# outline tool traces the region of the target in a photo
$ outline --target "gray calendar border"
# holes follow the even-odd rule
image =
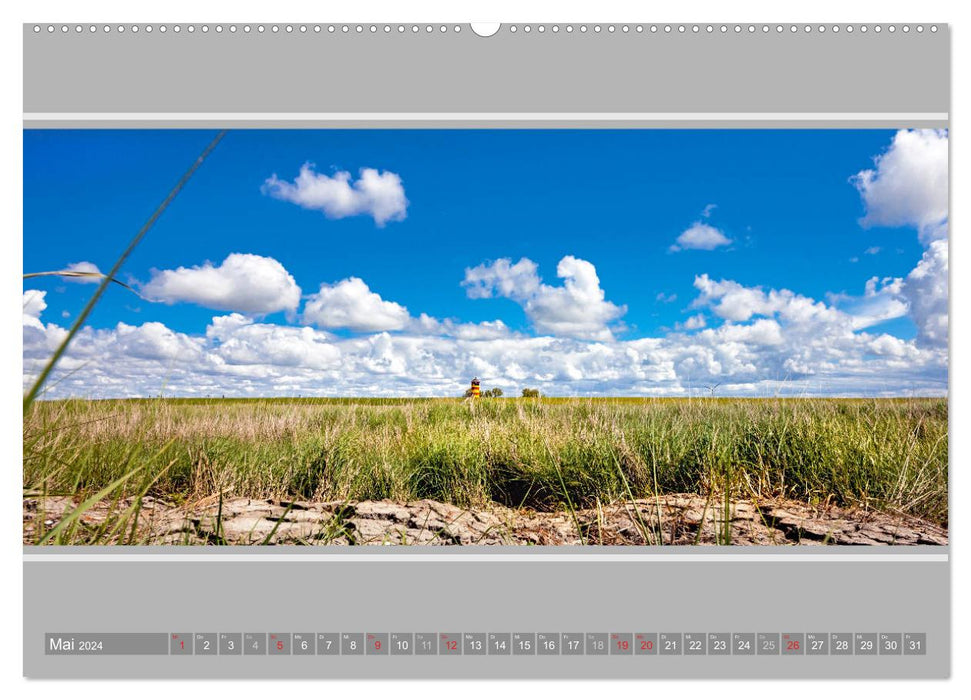
[[[588,565],[540,562],[460,562],[445,560],[431,563],[343,562],[234,563],[230,562],[25,562],[24,569],[24,675],[33,678],[578,678],[947,678],[951,669],[950,568],[947,562],[821,562],[807,567],[796,563],[613,562]],[[924,656],[543,656],[210,656],[54,656],[45,654],[45,634],[68,631],[94,633],[176,632],[195,633],[299,631],[323,632],[626,632],[894,632],[926,634],[927,652]]]
[[[950,105],[950,28],[945,24],[920,26],[926,31],[880,31],[862,31],[862,25],[840,25],[843,30],[805,31],[754,31],[693,31],[695,22],[669,32],[538,32],[512,32],[506,24],[493,37],[479,37],[464,23],[461,31],[405,32],[350,32],[258,32],[201,31],[142,31],[89,29],[89,25],[57,25],[54,32],[23,25],[24,113],[335,112],[590,112],[590,104],[607,113],[653,113],[662,112],[947,113]],[[327,89],[308,89],[308,66],[315,66],[312,84]]]
[[[24,675],[35,678],[292,678],[296,677],[445,678],[663,678],[942,678],[950,676],[950,547],[453,547],[364,548],[313,547],[24,547],[24,553]],[[463,26],[461,34],[296,34],[34,32],[28,23],[24,28],[24,127],[33,128],[624,128],[888,128],[947,125],[946,119],[900,119],[899,114],[947,115],[950,105],[950,30],[941,23],[938,33],[849,33],[551,34],[501,32],[485,40]],[[903,661],[894,657],[707,658],[673,657],[664,664],[637,665],[634,658],[603,657],[588,665],[566,657],[513,657],[497,665],[481,659],[339,657],[310,664],[298,657],[182,658],[45,658],[41,643],[44,633],[64,629],[107,631],[171,630],[175,626],[218,632],[257,629],[380,630],[417,628],[493,631],[497,628],[634,632],[636,627],[720,631],[802,630],[927,632],[931,653]],[[523,112],[589,113],[591,104],[604,113],[866,113],[888,115],[876,119],[630,120],[373,120],[258,120],[206,121],[159,118],[160,113],[292,113]],[[328,90],[301,90],[304,77],[292,65],[332,65]],[[443,573],[464,580],[460,595],[437,584]],[[713,591],[727,594],[731,605],[709,608]],[[273,598],[264,593],[283,577],[287,594]],[[678,611],[671,600],[697,601],[702,607]],[[391,605],[398,588],[407,591],[407,605]],[[141,113],[141,119],[111,119],[121,113]],[[573,584],[551,590],[549,582],[565,579]],[[407,561],[414,554],[434,561]]]

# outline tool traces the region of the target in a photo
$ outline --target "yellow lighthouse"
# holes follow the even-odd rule
[[[471,394],[472,398],[480,398],[480,381],[476,376],[471,382]]]

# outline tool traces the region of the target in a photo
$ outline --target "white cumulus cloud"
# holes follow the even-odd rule
[[[31,289],[23,291],[23,325],[26,327],[31,327],[43,330],[43,325],[40,320],[41,313],[47,308],[47,304],[45,300],[46,295],[45,291]]]
[[[710,250],[731,244],[732,240],[725,235],[722,231],[715,227],[702,222],[695,222],[678,236],[675,243],[670,246],[669,250],[673,252],[690,249],[695,250]]]
[[[446,336],[469,340],[483,340],[510,337],[512,333],[507,325],[501,320],[487,321],[476,323],[461,323],[450,319],[440,320],[423,313],[417,319],[413,319],[408,329],[419,335],[433,335]]]
[[[202,265],[189,268],[181,267],[174,270],[153,271],[150,281],[141,287],[141,294],[149,300],[167,303],[186,302],[216,310],[235,311],[250,314],[267,314],[283,310],[292,311],[299,305],[301,290],[282,264],[273,258],[250,254],[232,253],[219,266],[207,261]]]
[[[854,327],[858,329],[869,327],[882,322],[907,315],[910,306],[902,295],[903,282],[901,278],[886,277],[882,278],[874,276],[865,282],[864,293],[861,297],[847,294],[832,294],[826,295],[833,306],[850,315],[853,319]]]
[[[897,131],[888,150],[875,158],[874,168],[860,171],[852,179],[865,204],[866,214],[862,221],[866,226],[915,226],[924,244],[947,235],[948,203],[948,133],[944,130],[912,129]]]
[[[333,284],[322,284],[319,292],[309,296],[302,315],[302,321],[323,328],[343,328],[363,333],[396,332],[420,336],[434,336],[473,340],[505,338],[514,335],[507,325],[501,320],[485,321],[477,323],[461,322],[450,318],[440,319],[423,313],[413,318],[406,307],[398,303],[384,299],[359,278],[352,277]]]
[[[921,260],[903,281],[902,293],[909,303],[910,314],[918,329],[918,341],[924,344],[946,348],[948,341],[948,245],[946,239],[939,239],[930,243]]]
[[[362,168],[356,181],[348,171],[337,171],[332,176],[316,172],[313,164],[307,163],[302,166],[298,175],[293,182],[282,180],[274,174],[264,182],[262,190],[266,195],[296,204],[304,208],[323,212],[328,218],[337,219],[360,215],[370,215],[378,226],[383,226],[389,221],[399,221],[405,219],[408,204],[401,178],[398,174],[388,171],[381,171],[371,168]]]
[[[903,279],[884,280],[879,290],[873,290],[874,280],[868,283],[866,299],[875,300],[894,311],[905,310],[917,327],[917,343],[924,347],[946,348],[948,340],[948,135],[945,130],[915,129],[897,131],[888,150],[875,158],[875,167],[858,173],[851,180],[856,186],[867,209],[862,224],[867,225],[915,227],[925,250],[914,269]]]
[[[733,321],[747,321],[754,315],[768,316],[776,312],[780,307],[779,293],[768,294],[758,287],[746,287],[732,280],[714,281],[706,273],[695,278],[694,285],[702,294],[693,303],[694,307],[710,306],[715,313],[722,318]]]
[[[501,259],[494,262],[467,269],[463,283],[470,298],[506,297],[520,303],[537,332],[578,339],[607,340],[614,338],[608,325],[626,313],[626,306],[619,306],[607,301],[594,265],[587,261],[568,255],[561,259],[557,267],[557,276],[563,280],[563,286],[545,285],[537,275],[537,264],[525,257],[513,265],[509,259]]]
[[[147,322],[138,327],[122,323],[117,324],[114,334],[119,354],[134,358],[153,360],[169,360],[178,359],[188,362],[195,362],[202,358],[202,341],[174,331],[159,322]]]
[[[676,330],[697,330],[706,327],[707,323],[703,314],[695,314],[682,323],[676,324]]]
[[[537,271],[538,267],[535,262],[524,257],[514,265],[510,259],[502,258],[490,264],[483,264],[473,268],[467,268],[462,285],[466,288],[467,296],[473,299],[503,297],[518,300],[525,300],[537,293],[541,285]]]
[[[332,285],[322,284],[318,293],[310,295],[303,311],[303,321],[324,328],[345,328],[355,331],[370,332],[400,330],[408,325],[410,318],[407,308],[395,302],[383,300],[379,294],[372,291],[362,279],[355,277],[350,277]]]
[[[749,396],[804,395],[940,395],[947,391],[947,348],[933,332],[947,327],[933,320],[943,309],[927,308],[926,339],[907,340],[859,329],[858,317],[818,300],[786,290],[749,288],[727,279],[716,283],[701,275],[698,280],[699,295],[694,305],[716,311],[727,297],[750,300],[750,313],[730,312],[745,321],[721,317],[721,325],[633,340],[602,339],[597,342],[549,335],[534,337],[511,333],[501,322],[464,323],[421,316],[396,333],[380,332],[343,338],[311,327],[256,322],[238,312],[214,317],[203,336],[181,333],[156,322],[103,329],[82,328],[56,371],[49,396],[103,397],[169,395],[275,396],[280,395],[409,396],[458,396],[472,375],[513,395],[526,385],[550,395],[655,395],[688,396],[706,392],[705,386],[719,384],[719,394]],[[28,385],[66,332],[63,327],[41,321],[45,308],[43,292],[24,292],[24,384]],[[941,278],[936,269],[945,263],[946,246],[932,246],[919,267],[907,279],[875,280],[864,294],[893,290],[904,298],[908,285],[929,284]],[[941,298],[920,293],[920,299]]]
[[[695,278],[695,286],[701,293],[691,306],[696,308],[709,307],[717,316],[732,322],[744,322],[756,317],[777,318],[792,328],[815,329],[820,333],[839,327],[851,332],[868,328],[882,322],[906,315],[910,308],[903,292],[905,284],[901,278],[872,278],[866,282],[863,295],[857,296],[842,294],[828,294],[829,304],[796,293],[787,289],[765,291],[760,287],[747,287],[731,280],[716,281],[703,274]]]
[[[312,371],[337,367],[341,352],[332,342],[332,336],[325,332],[306,327],[297,327],[258,323],[238,313],[226,316],[214,317],[205,334],[211,349],[210,360],[213,366],[223,368],[227,366],[261,368],[266,372],[270,368],[298,368]]]

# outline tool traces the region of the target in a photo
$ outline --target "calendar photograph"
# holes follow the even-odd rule
[[[948,545],[948,131],[933,129],[575,129],[38,129],[23,132],[23,541],[24,545],[649,546]]]

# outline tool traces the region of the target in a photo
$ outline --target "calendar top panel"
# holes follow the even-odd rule
[[[130,113],[155,114],[343,114],[363,118],[370,114],[590,114],[633,114],[846,113],[945,114],[949,109],[949,33],[947,25],[601,24],[504,25],[491,37],[478,36],[469,25],[174,24],[152,25],[24,24],[24,111],[28,114],[60,113],[77,114]]]

